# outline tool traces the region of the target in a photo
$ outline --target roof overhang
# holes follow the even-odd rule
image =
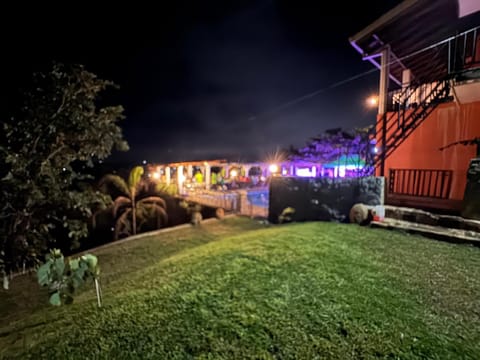
[[[439,46],[431,47],[431,45],[451,36],[466,30],[480,23],[480,12],[473,11],[471,5],[468,16],[459,17],[459,8],[462,3],[473,0],[405,0],[366,27],[349,38],[352,47],[361,54],[362,58],[372,63],[375,67],[380,68],[380,55],[385,46],[389,46],[391,57],[389,61],[390,69],[389,78],[399,86],[401,82],[403,69],[410,69],[414,78],[430,81],[436,80],[446,73],[447,67],[446,63],[448,47],[446,43]]]

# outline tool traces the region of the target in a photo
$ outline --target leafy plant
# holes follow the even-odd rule
[[[156,190],[158,193],[165,194],[169,195],[174,196],[178,194],[178,186],[175,184],[174,183],[168,184],[160,182],[156,184]]]
[[[74,296],[78,290],[90,280],[94,281],[98,290],[98,278],[100,271],[98,265],[98,261],[96,256],[89,254],[83,255],[76,259],[70,259],[66,262],[60,250],[54,248],[46,257],[46,262],[38,268],[37,273],[38,283],[42,286],[47,286],[49,290],[49,303],[56,306],[63,304],[73,304]]]
[[[167,224],[168,216],[166,211],[167,207],[165,200],[159,196],[153,196],[148,192],[146,188],[148,184],[142,180],[144,171],[143,167],[137,166],[131,170],[128,181],[126,181],[117,175],[107,175],[101,179],[99,184],[103,191],[108,192],[108,185],[113,185],[121,194],[116,197],[111,206],[112,213],[115,220],[114,235],[116,241],[121,233],[135,235],[142,225],[152,218],[156,220],[156,227],[159,228]]]
[[[286,207],[278,217],[279,224],[280,223],[285,223],[293,221],[293,216],[295,213],[296,212],[294,208],[290,207]]]

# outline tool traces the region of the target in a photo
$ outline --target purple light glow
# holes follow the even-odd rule
[[[310,168],[297,168],[296,171],[296,175],[300,177],[315,177],[314,173],[310,171]]]
[[[355,177],[359,176],[358,170],[362,169],[365,165],[357,164],[349,164],[324,167],[318,164],[317,165],[313,165],[303,162],[294,162],[293,165],[290,163],[289,167],[282,167],[281,174],[284,176],[311,177],[309,178],[321,177],[338,178]],[[290,169],[292,171],[287,171]]]

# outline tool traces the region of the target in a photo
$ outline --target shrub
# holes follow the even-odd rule
[[[97,288],[97,297],[99,297],[98,277],[99,273],[98,261],[96,256],[89,254],[83,255],[75,259],[70,259],[66,262],[61,251],[57,249],[53,249],[46,256],[46,262],[38,268],[37,273],[38,283],[42,286],[47,286],[49,290],[49,302],[53,305],[69,304],[73,303],[73,298],[77,291],[90,280],[94,280]],[[100,297],[99,300],[98,298],[100,307]]]

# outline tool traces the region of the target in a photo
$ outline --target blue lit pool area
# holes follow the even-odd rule
[[[267,190],[260,190],[256,191],[249,191],[247,197],[249,202],[253,205],[265,208],[268,208],[269,204],[269,191]]]

